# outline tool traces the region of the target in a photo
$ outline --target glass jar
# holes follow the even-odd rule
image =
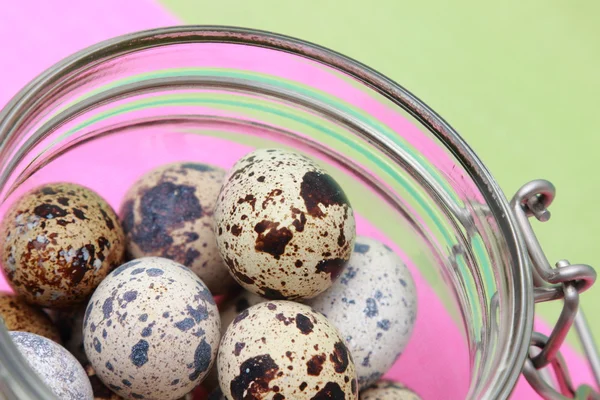
[[[379,238],[399,252],[411,270],[418,286],[419,309],[412,341],[389,375],[414,387],[426,399],[443,393],[445,398],[506,398],[511,393],[526,360],[533,330],[534,290],[531,265],[517,216],[495,181],[473,152],[446,122],[402,87],[360,63],[315,45],[270,33],[232,28],[187,26],[142,32],[106,41],[67,58],[38,77],[13,98],[0,115],[0,213],[23,191],[46,182],[67,181],[84,184],[103,195],[116,210],[128,186],[142,173],[158,165],[175,161],[203,161],[229,168],[240,156],[258,147],[289,147],[315,158],[345,188],[357,216],[357,233]],[[4,327],[0,327],[0,390],[6,399],[53,399],[10,342]]]

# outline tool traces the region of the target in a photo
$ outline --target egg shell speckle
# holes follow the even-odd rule
[[[386,380],[382,380],[371,385],[361,392],[360,396],[360,400],[421,400],[421,398],[414,392],[400,383]]]
[[[227,399],[237,400],[248,399],[312,399],[316,400],[329,399],[356,399],[358,395],[355,367],[351,356],[337,330],[329,323],[325,317],[305,305],[288,301],[269,301],[249,308],[237,316],[223,337],[219,351],[218,364],[220,388]]]
[[[355,360],[360,388],[372,384],[388,371],[405,348],[411,336],[415,322],[417,310],[417,295],[415,285],[410,272],[396,253],[379,241],[358,235],[351,259],[343,274],[330,289],[306,303],[325,315],[341,332]]]
[[[217,249],[213,226],[214,208],[226,171],[218,167],[199,163],[186,162],[165,165],[146,173],[129,189],[123,200],[120,213],[123,220],[123,227],[128,239],[128,251],[133,258],[157,256],[171,259],[188,267],[200,277],[214,295],[224,294],[235,284]]]
[[[1,258],[5,274],[14,290],[28,302],[45,307],[67,307],[86,300],[103,278],[123,260],[125,243],[123,231],[113,210],[98,194],[82,186],[69,183],[56,183],[42,186],[27,193],[12,205],[5,216],[0,227]]]
[[[3,320],[7,330],[12,331],[20,331],[33,333],[50,339],[60,344],[61,340],[58,330],[54,325],[49,317],[44,311],[26,303],[22,299],[10,294],[0,293],[0,318]]]
[[[85,371],[76,359],[65,349],[53,341],[33,333],[12,331],[8,333],[18,349],[31,367],[48,387],[60,400],[93,400],[93,391]]]
[[[116,269],[101,283],[88,304],[83,323],[85,351],[90,362],[103,382],[120,396],[132,399],[171,400],[179,398],[188,393],[201,382],[215,360],[220,337],[220,320],[214,300],[206,285],[189,269],[171,260],[155,257],[148,257],[131,261]]]
[[[215,225],[218,249],[236,280],[248,290],[271,299],[289,299],[310,298],[326,290],[342,271],[351,254],[355,236],[355,222],[352,209],[346,196],[335,180],[310,159],[300,154],[278,149],[259,149],[247,155],[237,162],[227,176],[217,203],[215,214]]]

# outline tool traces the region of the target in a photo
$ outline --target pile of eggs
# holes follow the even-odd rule
[[[239,160],[228,173],[217,167],[196,163],[169,164],[146,173],[129,189],[120,206],[119,217],[106,201],[87,187],[69,183],[46,184],[22,195],[6,213],[0,227],[1,261],[5,275],[16,295],[0,294],[0,316],[26,361],[60,399],[154,399],[161,400],[203,398],[236,400],[283,399],[419,399],[415,393],[400,384],[381,379],[402,353],[412,333],[416,315],[416,290],[410,273],[397,254],[376,239],[357,236],[353,208],[341,187],[331,176],[306,156],[281,149],[258,149]]]

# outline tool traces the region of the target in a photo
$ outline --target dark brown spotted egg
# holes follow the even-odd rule
[[[236,280],[248,290],[271,299],[289,299],[310,298],[328,289],[343,269],[351,254],[355,236],[355,222],[352,209],[344,192],[335,180],[310,159],[300,154],[278,149],[261,149],[248,154],[236,163],[226,178],[217,203],[215,214],[215,226],[218,246],[222,256]]]
[[[8,331],[19,331],[28,332],[43,336],[56,342],[61,344],[61,340],[58,329],[54,325],[49,317],[44,311],[24,302],[23,300],[13,295],[4,293],[0,293],[0,318],[4,323]]]
[[[330,289],[306,303],[323,314],[341,332],[356,362],[359,387],[365,387],[375,382],[390,369],[405,348],[412,334],[417,314],[417,295],[415,285],[410,272],[399,256],[383,243],[374,239],[358,235],[351,259],[343,274]]]
[[[335,399],[358,399],[356,374],[353,360],[338,332],[323,315],[314,311],[308,306],[288,301],[270,301],[253,306],[239,314],[226,331],[219,348],[218,365],[220,387],[225,398],[233,400],[252,399],[258,400],[265,399],[312,399],[316,400]]]
[[[45,307],[68,307],[86,300],[103,278],[123,260],[125,242],[123,232],[114,212],[104,199],[90,189],[72,183],[56,183],[42,186],[27,193],[14,203],[5,216],[0,227],[1,258],[4,270],[9,282],[16,292],[28,302]]]
[[[143,176],[128,190],[121,207],[124,228],[128,241],[127,248],[132,258],[151,256],[157,256],[171,259],[190,268],[202,279],[214,295],[225,294],[234,282],[222,260],[217,248],[213,228],[213,217],[215,204],[226,172],[217,167],[204,164],[187,162],[165,165],[149,172]]]
[[[83,326],[84,346],[87,357],[101,380],[109,388],[120,396],[131,399],[166,400],[178,399],[193,390],[202,380],[209,370],[216,357],[220,336],[220,323],[217,307],[208,288],[190,269],[169,259],[154,257],[148,257],[131,261],[114,270],[98,287],[89,301],[84,317]]]
[[[367,387],[362,391],[361,389],[360,400],[421,400],[420,396],[410,389],[399,383],[387,380],[382,380]]]

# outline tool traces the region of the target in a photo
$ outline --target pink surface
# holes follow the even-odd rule
[[[113,36],[137,30],[175,24],[175,20],[156,4],[141,0],[89,2],[76,2],[61,0],[50,2],[27,0],[3,4],[0,20],[0,46],[7,61],[0,64],[0,105],[4,104],[21,87],[36,75],[62,58],[84,47]],[[420,307],[414,337],[399,362],[390,373],[421,392],[424,399],[458,398],[466,385],[467,353],[463,351],[464,341],[459,329],[451,321],[438,299],[415,270],[415,278],[419,287],[419,299]],[[219,141],[204,142],[202,147],[192,145],[197,138],[178,135],[159,135],[140,146],[164,149],[161,158],[139,157],[136,171],[118,170],[117,174],[107,173],[106,166],[118,167],[120,161],[132,157],[131,146],[120,147],[106,140],[107,152],[86,152],[84,147],[45,169],[44,173],[31,181],[31,185],[48,180],[55,176],[87,184],[106,196],[113,205],[117,205],[126,187],[140,172],[163,162],[182,159],[207,160],[226,166],[249,149],[240,147],[228,147],[227,158],[223,158]],[[398,131],[406,134],[412,145],[439,162],[442,169],[446,163],[443,154],[432,154],[430,144],[414,139],[420,135],[410,136],[414,128],[387,109],[371,103],[365,95],[356,89],[332,83],[331,77],[323,70],[313,70],[310,75],[270,60],[262,58],[247,61],[257,70],[285,72],[289,78],[304,81],[310,80],[311,85],[325,88],[330,92],[368,111]],[[578,366],[572,370],[575,382],[592,380],[589,372],[578,355],[566,348],[565,355],[570,364]],[[533,399],[538,398],[522,379],[512,397],[518,399]],[[361,219],[359,226],[362,233],[379,236],[373,227]],[[432,348],[439,352],[436,360],[430,356]],[[0,281],[0,289],[7,289],[5,282]],[[440,332],[444,332],[444,339],[440,342]],[[236,59],[234,67],[241,67]],[[61,172],[57,176],[50,172]],[[189,149],[188,155],[182,149]]]

